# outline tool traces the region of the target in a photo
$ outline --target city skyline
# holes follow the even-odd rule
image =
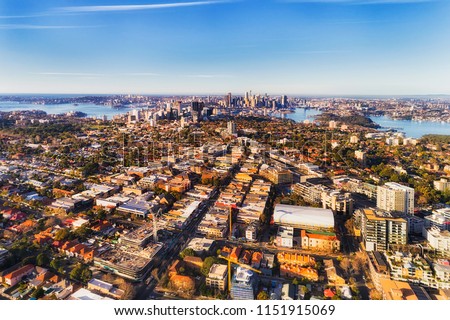
[[[252,0],[230,1],[136,1],[131,4],[116,0],[104,1],[47,1],[37,3],[27,0],[18,5],[14,0],[0,4],[0,67],[3,71],[0,75],[0,93],[111,94],[221,94],[252,89],[254,93],[316,95],[411,95],[450,94],[445,75],[450,71],[450,62],[447,58],[450,53],[450,23],[444,14],[450,9],[449,2],[434,0],[328,0],[256,1]]]

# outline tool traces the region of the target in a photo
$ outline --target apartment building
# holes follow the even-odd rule
[[[263,170],[261,170],[260,174],[264,177],[272,182],[272,183],[277,184],[292,184],[293,180],[293,175],[291,171],[287,169],[276,167],[268,167],[267,169]]]
[[[402,245],[407,244],[408,228],[407,221],[403,218],[394,216],[388,212],[369,208],[360,210],[357,215],[359,217],[361,224],[361,232],[362,240],[367,251],[377,251],[388,250],[390,245]]]
[[[437,180],[433,182],[434,188],[437,190],[442,192],[446,191],[450,189],[450,177],[443,177],[439,180]]]
[[[410,214],[414,214],[414,189],[394,182],[389,182],[382,186],[377,186],[377,207],[383,210],[390,212],[398,212]]]
[[[423,235],[427,240],[430,246],[436,250],[439,253],[445,256],[450,257],[450,231],[446,230],[443,231],[436,227],[432,227],[430,228],[424,228]]]
[[[227,280],[226,282],[228,269],[229,268],[225,265],[219,264],[213,264],[210,269],[210,270],[206,279],[206,286],[211,288],[213,289],[217,289],[222,291],[226,289],[227,285]]]

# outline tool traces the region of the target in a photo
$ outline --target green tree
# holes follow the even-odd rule
[[[74,266],[76,267],[72,269],[69,275],[71,279],[76,280],[80,280],[82,270],[81,269],[78,265],[76,266]]]
[[[208,257],[204,259],[203,265],[201,269],[201,273],[205,276],[208,276],[210,269],[213,264],[218,262],[219,260],[218,258],[214,257]]]
[[[60,268],[61,264],[59,259],[56,258],[54,259],[50,262],[50,267],[55,270],[58,270]]]
[[[97,219],[102,220],[104,220],[106,218],[107,214],[107,212],[103,209],[101,209],[97,211]]]
[[[99,165],[98,163],[90,162],[86,164],[82,169],[83,176],[87,176],[85,177],[99,173]]]
[[[32,264],[36,264],[36,257],[34,256],[29,256],[25,258],[22,261],[22,265]]]
[[[55,240],[59,241],[63,241],[67,240],[71,237],[71,233],[69,229],[65,228],[58,230],[55,234]]]
[[[85,283],[87,283],[90,279],[91,281],[92,275],[92,271],[87,267],[85,267],[82,271],[80,276],[80,280]]]
[[[74,236],[78,239],[84,240],[88,238],[91,233],[91,229],[89,229],[85,224],[75,230],[73,233]]]
[[[187,256],[195,256],[195,251],[191,248],[188,248],[184,249],[182,252],[181,251],[179,255],[181,259],[183,259]]]
[[[36,258],[36,264],[39,266],[47,266],[49,264],[50,260],[46,253],[39,253]]]
[[[92,277],[92,272],[87,265],[81,264],[83,263],[78,263],[72,270],[70,273],[70,277],[71,279],[80,281],[85,283],[89,281]]]
[[[40,287],[36,289],[31,295],[32,297],[37,299],[42,298],[45,294],[45,293],[42,287]]]

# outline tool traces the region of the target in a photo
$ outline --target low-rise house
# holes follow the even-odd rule
[[[303,278],[313,281],[318,281],[319,279],[318,271],[316,269],[309,267],[300,267],[302,266],[286,263],[282,264],[280,264],[280,275],[283,277],[298,278],[296,277]]]
[[[72,294],[69,296],[68,300],[114,300],[110,298],[96,293],[92,291],[84,288],[80,288],[80,289],[76,291]]]
[[[107,296],[109,296],[115,299],[121,299],[124,293],[124,291],[115,287],[115,286],[107,282],[98,279],[92,278],[88,283],[88,284],[87,288],[92,291],[94,292],[98,292]]]
[[[185,256],[183,260],[185,264],[188,268],[200,270],[203,266],[203,261],[200,257],[190,256]]]
[[[5,275],[3,278],[5,283],[10,286],[13,286],[20,282],[25,276],[29,275],[35,271],[35,266],[29,264],[15,270],[10,273]]]
[[[263,257],[263,254],[261,253],[262,252],[257,251],[253,252],[251,260],[251,267],[254,268],[260,268]]]
[[[335,233],[331,232],[317,231],[301,230],[300,235],[302,247],[304,249],[320,250],[331,251],[338,251],[340,248],[340,242],[337,237]]]

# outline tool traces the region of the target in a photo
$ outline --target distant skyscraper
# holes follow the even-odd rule
[[[203,109],[202,113],[203,115],[208,117],[212,115],[213,110],[214,109],[210,108],[207,107]]]
[[[288,103],[286,94],[285,96],[284,94],[281,99],[281,103],[282,107],[287,107]]]
[[[245,92],[244,104],[247,106],[251,105],[250,104],[249,93],[247,92]]]
[[[182,102],[180,101],[175,101],[173,105],[175,110],[177,111],[177,115],[180,116],[181,114],[182,106]]]
[[[232,95],[233,94],[229,93],[225,96],[225,101],[226,107],[231,107],[232,105]]]
[[[196,101],[192,101],[191,103],[191,107],[192,111],[195,111],[199,113],[200,114],[204,107],[204,103],[202,102]]]
[[[277,103],[276,100],[272,100],[271,102],[272,106],[272,108],[274,111],[277,107]]]
[[[414,189],[394,182],[389,182],[382,186],[377,186],[377,207],[384,210],[391,212],[400,212],[410,214],[414,214]]]
[[[199,118],[199,113],[195,111],[193,111],[192,114],[192,118],[194,123],[195,123],[199,122],[200,116]]]

